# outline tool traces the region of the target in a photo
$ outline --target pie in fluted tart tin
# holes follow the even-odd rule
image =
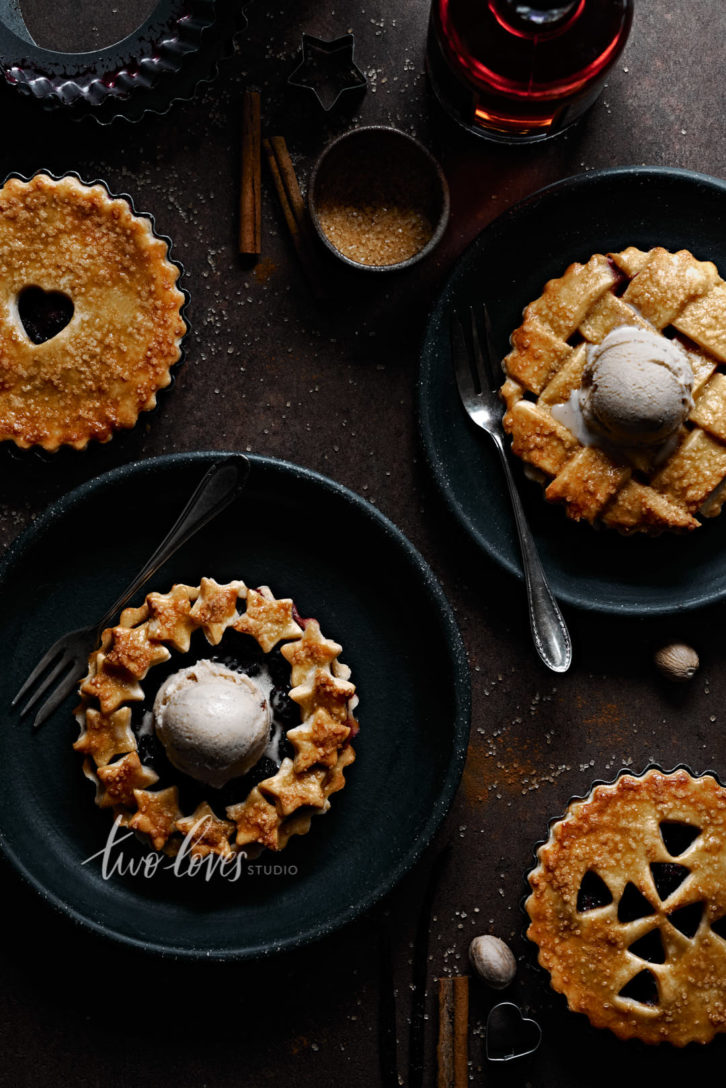
[[[636,1038],[650,1044],[668,1042],[681,1047],[691,1042],[708,1043],[717,1033],[726,1031],[726,790],[710,772],[699,777],[682,767],[668,773],[653,767],[640,776],[624,773],[614,783],[596,785],[587,798],[571,802],[564,816],[552,823],[548,840],[537,850],[538,864],[529,874],[530,894],[524,905],[530,920],[527,936],[539,947],[538,961],[550,974],[552,988],[563,994],[572,1010],[584,1013],[595,1027],[608,1028],[622,1039]]]
[[[118,624],[103,631],[100,648],[91,655],[76,716],[82,732],[73,747],[84,755],[84,772],[96,784],[96,803],[159,849],[174,855],[184,843],[190,855],[254,856],[264,849],[282,851],[292,835],[308,833],[313,816],[328,811],[331,795],[345,786],[344,769],[356,758],[350,742],[359,729],[353,714],[357,698],[348,667],[339,661],[342,646],[324,636],[316,619],[301,619],[291,599],[275,599],[269,587],[249,588],[240,580],[221,585],[208,577],[196,587],[176,583],[168,593],[149,593],[141,607],[123,610]],[[215,659],[208,660],[209,647],[215,648]]]
[[[187,328],[182,312],[187,297],[177,286],[181,267],[170,259],[168,240],[156,235],[151,217],[136,214],[127,198],[113,197],[102,183],[86,184],[75,175],[56,177],[42,171],[29,179],[10,176],[0,190],[0,441],[11,441],[23,448],[38,446],[52,453],[65,445],[81,450],[93,439],[106,443],[117,430],[134,426],[140,413],[154,408],[158,391],[171,383],[170,370],[181,357],[181,342]]]
[[[507,376],[500,390],[507,407],[503,422],[512,439],[512,451],[543,484],[547,501],[563,504],[568,517],[628,534],[694,530],[700,526],[699,516],[719,515],[726,493],[726,285],[713,262],[697,260],[688,250],[672,253],[660,246],[645,252],[632,246],[620,252],[593,255],[585,264],[572,263],[560,278],[548,281],[541,296],[525,308],[522,325],[511,334],[511,350],[502,363]]]

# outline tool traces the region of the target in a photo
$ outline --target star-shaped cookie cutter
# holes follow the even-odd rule
[[[354,62],[355,37],[350,33],[328,41],[303,32],[301,44],[302,60],[287,79],[289,87],[311,91],[325,112],[331,111],[344,94],[354,91],[364,91],[367,87],[366,78]]]

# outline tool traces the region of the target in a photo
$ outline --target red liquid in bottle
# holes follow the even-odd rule
[[[427,64],[433,89],[445,109],[470,130],[508,143],[542,139],[560,132],[583,114],[600,92],[606,75],[625,45],[632,19],[632,0],[458,0],[433,0]]]

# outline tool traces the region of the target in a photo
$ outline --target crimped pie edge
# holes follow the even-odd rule
[[[726,1031],[726,1024],[705,1039],[693,1038],[678,1040],[666,1040],[662,1038],[645,1038],[627,1030],[620,1031],[610,1022],[600,1022],[584,1009],[574,1008],[563,986],[559,985],[550,968],[544,960],[542,951],[532,932],[533,921],[528,908],[534,897],[532,878],[543,869],[542,856],[544,851],[554,843],[556,830],[572,813],[579,814],[596,795],[601,796],[601,791],[615,791],[623,780],[643,780],[652,775],[659,775],[667,778],[682,772],[695,782],[710,780],[720,789],[726,791],[726,786],[718,772],[707,768],[698,774],[689,764],[682,762],[668,768],[657,762],[651,760],[640,772],[624,766],[613,778],[595,780],[586,794],[572,794],[562,814],[549,818],[547,837],[537,842],[533,852],[533,863],[525,874],[526,889],[520,901],[520,907],[524,920],[524,935],[538,967],[546,974],[550,988],[562,998],[569,1012],[585,1016],[593,1027],[610,1030],[618,1038],[625,1041],[635,1039],[647,1045],[658,1045],[666,1041],[672,1045],[681,1048],[691,1043],[707,1044],[718,1033]]]
[[[176,371],[184,360],[186,340],[191,328],[188,315],[190,293],[184,282],[186,271],[183,264],[173,253],[173,242],[169,236],[158,231],[154,213],[138,210],[133,197],[127,192],[114,192],[104,179],[98,178],[87,181],[74,169],[59,174],[47,168],[39,168],[31,174],[12,171],[5,175],[0,184],[0,193],[10,181],[17,181],[30,186],[38,177],[45,177],[54,182],[61,182],[67,179],[83,190],[101,190],[106,201],[111,205],[115,204],[133,219],[143,225],[152,244],[157,241],[164,244],[166,250],[163,264],[174,270],[174,296],[178,304],[175,311],[178,315],[182,326],[170,351],[164,378],[139,410],[134,420],[109,429],[109,433],[101,438],[93,435],[75,441],[39,442],[22,440],[9,435],[0,439],[1,443],[23,452],[30,450],[38,456],[57,454],[62,448],[84,451],[93,441],[105,444],[122,431],[131,429],[137,425],[141,414],[154,410],[157,405],[157,393],[173,385]]]

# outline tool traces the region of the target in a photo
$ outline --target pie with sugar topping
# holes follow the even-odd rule
[[[531,892],[524,906],[530,920],[527,936],[539,947],[539,963],[550,972],[552,988],[564,995],[571,1009],[585,1014],[594,1026],[608,1028],[622,1039],[637,1038],[646,1043],[705,1043],[726,1029],[726,789],[710,773],[697,778],[684,768],[667,773],[653,767],[641,776],[622,774],[613,785],[597,785],[586,799],[571,803],[565,815],[551,826],[549,838],[538,850],[538,865],[529,875]]]
[[[11,441],[24,448],[36,445],[53,452],[63,445],[82,450],[91,439],[107,442],[118,429],[133,427],[140,413],[155,407],[157,391],[171,382],[170,369],[179,359],[186,325],[181,313],[186,297],[178,288],[179,266],[169,259],[167,242],[155,234],[150,218],[134,214],[127,199],[113,198],[102,184],[87,185],[71,174],[58,179],[42,172],[27,180],[11,176],[0,190],[0,441]]]
[[[176,584],[167,594],[149,593],[141,607],[124,609],[116,626],[104,630],[100,647],[90,655],[88,673],[80,687],[81,705],[75,713],[82,732],[73,747],[84,755],[84,773],[96,784],[96,804],[111,810],[121,824],[145,836],[155,849],[175,854],[185,839],[190,855],[255,856],[265,849],[282,850],[292,835],[308,833],[313,815],[328,811],[331,795],[345,786],[344,770],[356,757],[350,742],[359,730],[353,713],[357,700],[348,667],[339,660],[341,645],[323,636],[317,620],[300,618],[291,599],[276,599],[268,587],[249,588],[240,580],[223,585],[204,577],[198,587]],[[276,753],[257,754],[255,765],[216,788],[187,776],[168,760],[152,725],[158,702],[153,696],[156,669],[173,670],[186,657],[212,672],[221,665],[198,661],[201,640],[232,665],[236,678],[260,685],[273,713],[272,729],[277,729]],[[203,716],[209,719],[217,710],[204,705]],[[193,666],[182,671],[195,679]]]
[[[623,534],[694,530],[700,526],[699,515],[710,517],[719,514],[726,495],[726,285],[713,262],[699,261],[686,249],[673,254],[660,246],[645,252],[631,246],[620,253],[596,254],[585,264],[573,263],[561,278],[548,281],[541,297],[526,306],[523,323],[511,336],[512,349],[502,362],[507,376],[500,390],[507,407],[503,422],[512,439],[512,450],[543,483],[547,500],[563,504],[569,518],[616,529]],[[632,326],[675,341],[685,353],[693,371],[693,405],[672,443],[662,448],[621,450],[597,444],[586,444],[558,418],[558,410],[581,385],[590,345],[600,345],[608,334],[620,326]]]

